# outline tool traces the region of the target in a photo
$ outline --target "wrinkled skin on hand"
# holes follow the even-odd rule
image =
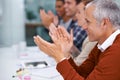
[[[59,44],[61,46],[62,50],[62,52],[66,53],[64,54],[66,58],[67,57],[71,54],[70,53],[71,48],[73,45],[73,33],[72,29],[70,34],[69,34],[66,29],[62,26],[59,25],[57,29],[52,23],[50,26],[50,35],[54,43]]]

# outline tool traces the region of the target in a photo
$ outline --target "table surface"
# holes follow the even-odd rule
[[[46,55],[42,52],[36,47],[27,47],[25,50],[25,51],[20,52],[17,47],[17,50],[15,47],[10,47],[6,48],[0,48],[0,80],[20,80],[17,78],[12,78],[13,74],[14,76],[16,72],[16,69],[17,71],[19,66],[18,65],[22,63],[20,62],[28,61],[32,60],[43,61],[43,60],[47,62],[50,68],[51,67],[56,66],[56,64],[54,60],[50,57]],[[31,80],[63,80],[62,76],[59,75],[55,77],[51,77],[51,78],[39,76],[33,75],[31,75]],[[52,73],[51,70],[49,70],[45,73]],[[48,68],[43,68],[44,70]],[[41,70],[43,69],[41,68],[40,68]],[[42,74],[41,72],[40,74]],[[38,69],[39,71],[39,68]]]

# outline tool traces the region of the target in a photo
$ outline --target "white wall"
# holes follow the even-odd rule
[[[3,22],[1,26],[0,27],[0,35],[1,33],[0,38],[1,38],[0,41],[0,45],[11,46],[13,44],[19,43],[21,41],[25,41],[25,29],[24,25],[25,19],[24,14],[25,16],[24,11],[24,0],[2,0],[3,2],[3,13],[2,18],[3,16]]]
[[[119,4],[120,4],[120,0],[116,0]]]
[[[3,9],[2,2],[3,4],[2,0],[0,0],[0,45],[1,43],[2,38],[1,40],[2,33],[2,21]]]

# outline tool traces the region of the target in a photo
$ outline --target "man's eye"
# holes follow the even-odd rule
[[[90,21],[89,21],[86,19],[85,19],[87,23],[90,23]]]

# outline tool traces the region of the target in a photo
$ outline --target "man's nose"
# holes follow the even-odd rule
[[[67,4],[65,2],[64,7],[65,9]]]

